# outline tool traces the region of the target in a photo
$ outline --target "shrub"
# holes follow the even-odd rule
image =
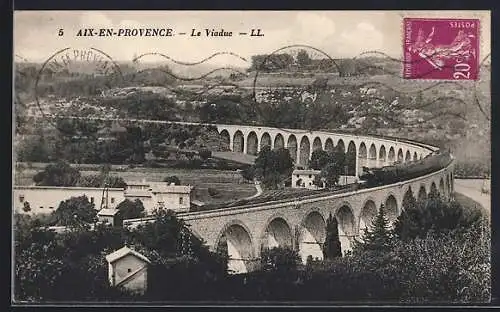
[[[209,195],[212,197],[216,197],[221,193],[215,188],[209,187],[208,190]]]

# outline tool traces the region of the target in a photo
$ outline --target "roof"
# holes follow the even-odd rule
[[[155,182],[135,181],[126,181],[127,186],[147,186],[149,190],[141,190],[144,192],[152,191],[154,193],[190,193],[193,188],[189,185],[173,185],[166,182]]]
[[[294,175],[299,174],[318,174],[322,171],[318,170],[311,170],[313,169],[307,170],[303,170],[297,169],[293,171],[293,173]]]
[[[100,216],[114,216],[117,212],[118,214],[118,209],[108,209],[104,208],[99,211],[97,215]]]
[[[201,201],[197,200],[194,200],[194,199],[190,201],[191,203],[197,206],[201,206],[205,205],[205,203]]]
[[[126,246],[125,246],[120,249],[113,252],[113,253],[109,254],[105,257],[108,262],[112,263],[130,254],[131,254],[139,258],[148,263],[152,262],[146,257],[138,252],[131,249]]]

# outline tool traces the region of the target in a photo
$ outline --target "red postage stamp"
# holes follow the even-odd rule
[[[408,79],[464,80],[477,80],[479,68],[479,41],[480,27],[478,19],[458,19],[444,18],[440,19],[414,18],[404,18],[403,63],[403,78]]]

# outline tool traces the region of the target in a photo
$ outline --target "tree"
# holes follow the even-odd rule
[[[249,181],[253,181],[253,180],[255,176],[255,167],[253,166],[245,166],[240,172],[244,180]]]
[[[368,229],[364,228],[364,234],[363,232],[362,241],[355,246],[362,249],[360,250],[379,251],[387,251],[390,249],[392,236],[388,219],[386,217],[384,204],[382,203],[378,212]]]
[[[200,158],[204,161],[208,160],[212,155],[212,152],[210,150],[204,149],[202,150],[200,150],[198,154],[199,154]]]
[[[83,195],[78,197],[73,197],[60,203],[58,209],[52,213],[55,220],[58,225],[67,226],[76,226],[83,225],[87,223],[92,223],[97,221],[97,212],[94,207],[94,204],[88,200],[87,196]]]
[[[341,249],[341,243],[339,239],[338,226],[338,222],[336,217],[332,217],[331,212],[326,222],[326,238],[325,243],[323,249],[324,259],[329,260],[342,256]]]
[[[312,169],[316,170],[320,170],[328,164],[332,162],[333,162],[332,154],[328,153],[328,152],[321,149],[319,149],[312,152],[311,158],[309,162],[309,167]]]
[[[276,247],[269,249],[264,249],[261,253],[261,263],[265,271],[290,271],[295,270],[300,262],[300,257],[297,251],[287,246],[285,247]]]
[[[255,177],[261,180],[265,187],[269,189],[276,189],[281,184],[283,180],[289,177],[293,168],[293,161],[291,158],[288,150],[282,148],[272,151],[270,146],[264,146],[258,154],[254,164],[255,172]]]
[[[44,170],[39,172],[33,177],[33,181],[38,185],[49,186],[75,186],[80,178],[80,173],[77,169],[73,168],[67,163],[63,161],[59,161],[58,163],[52,164],[47,165]]]
[[[325,166],[322,169],[320,173],[319,177],[325,181],[326,187],[331,188],[337,185],[340,176],[342,171],[342,167],[337,163],[330,163]]]
[[[137,199],[134,201],[128,200],[130,199],[126,199],[119,203],[116,208],[118,210],[117,217],[117,224],[121,225],[123,220],[143,217],[145,209],[143,204],[141,200]]]
[[[394,233],[396,237],[402,240],[407,240],[417,238],[425,238],[431,231],[434,235],[438,235],[458,229],[468,228],[477,223],[481,220],[482,214],[480,208],[469,207],[465,208],[459,203],[455,201],[447,202],[438,197],[434,197],[412,205],[407,205],[395,222]]]
[[[302,49],[298,52],[297,57],[297,62],[300,67],[301,68],[303,69],[310,65],[312,61],[308,54],[306,50]]]
[[[163,181],[164,182],[168,182],[166,183],[170,184],[174,183],[174,185],[181,185],[181,183],[180,179],[176,176],[168,176],[170,177],[166,177]]]

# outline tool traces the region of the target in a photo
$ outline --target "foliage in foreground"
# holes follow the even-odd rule
[[[175,301],[183,300],[198,301],[242,300],[269,301],[376,301],[417,303],[436,302],[488,302],[491,296],[490,227],[488,220],[471,218],[466,222],[451,222],[447,231],[437,231],[431,227],[426,227],[416,236],[401,236],[388,229],[382,208],[364,239],[360,241],[352,253],[344,257],[329,257],[324,261],[311,261],[304,267],[300,262],[295,248],[274,248],[261,253],[262,270],[240,275],[226,275],[227,258],[210,252],[171,211],[157,211],[157,220],[132,231],[120,228],[98,227],[94,232],[76,226],[69,233],[59,234],[37,230],[27,216],[16,216],[16,299],[38,301],[55,300],[118,300]],[[105,254],[122,247],[125,242],[152,259],[148,292],[141,298],[107,286],[107,266],[104,260]],[[428,223],[441,224],[454,215],[454,204],[431,198],[424,204],[438,209],[436,215],[409,214],[398,219],[400,228],[410,227],[421,218],[428,218]],[[333,237],[335,231],[329,230]]]

